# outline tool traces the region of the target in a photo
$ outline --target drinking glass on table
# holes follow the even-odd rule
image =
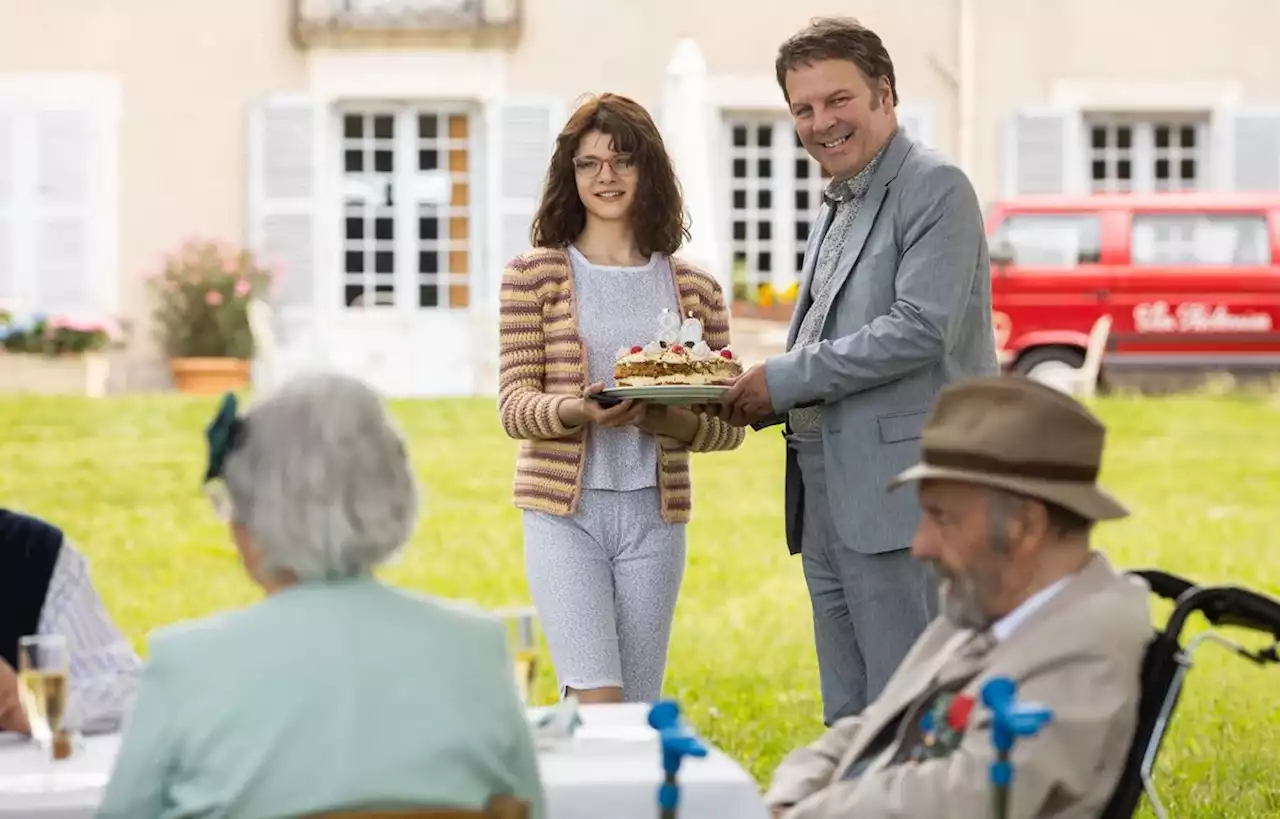
[[[19,699],[30,724],[32,738],[43,747],[52,747],[55,737],[62,732],[68,697],[69,650],[66,638],[61,635],[38,635],[20,638],[17,670]]]
[[[507,627],[509,640],[514,658],[514,672],[516,685],[523,703],[528,705],[538,668],[537,618],[535,610],[531,608],[512,608],[499,612]]]

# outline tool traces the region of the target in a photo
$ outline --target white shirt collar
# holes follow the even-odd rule
[[[991,632],[997,641],[1005,641],[1016,628],[1062,589],[1072,579],[1069,575],[1042,589],[1024,601],[1016,608],[991,626]]]

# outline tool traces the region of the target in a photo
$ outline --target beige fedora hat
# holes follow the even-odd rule
[[[1082,404],[1053,388],[1019,376],[995,376],[968,380],[949,386],[940,393],[923,431],[920,463],[905,470],[888,484],[891,491],[909,482],[934,479],[959,481],[1004,489],[1059,505],[1092,521],[1124,518],[1129,510],[1097,484],[1105,437],[1105,426]]]

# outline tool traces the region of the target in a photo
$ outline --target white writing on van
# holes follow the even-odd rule
[[[1201,333],[1224,332],[1252,332],[1265,333],[1271,331],[1273,324],[1271,315],[1264,312],[1232,313],[1229,307],[1222,305],[1213,306],[1201,303],[1189,302],[1178,305],[1175,313],[1167,302],[1161,302],[1138,304],[1133,311],[1135,329],[1139,332],[1184,332]]]

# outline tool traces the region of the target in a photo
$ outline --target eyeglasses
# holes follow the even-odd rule
[[[634,169],[635,162],[631,154],[619,154],[604,160],[592,157],[574,157],[573,163],[578,174],[585,177],[593,178],[599,175],[606,163],[614,174],[619,176],[631,173]]]

